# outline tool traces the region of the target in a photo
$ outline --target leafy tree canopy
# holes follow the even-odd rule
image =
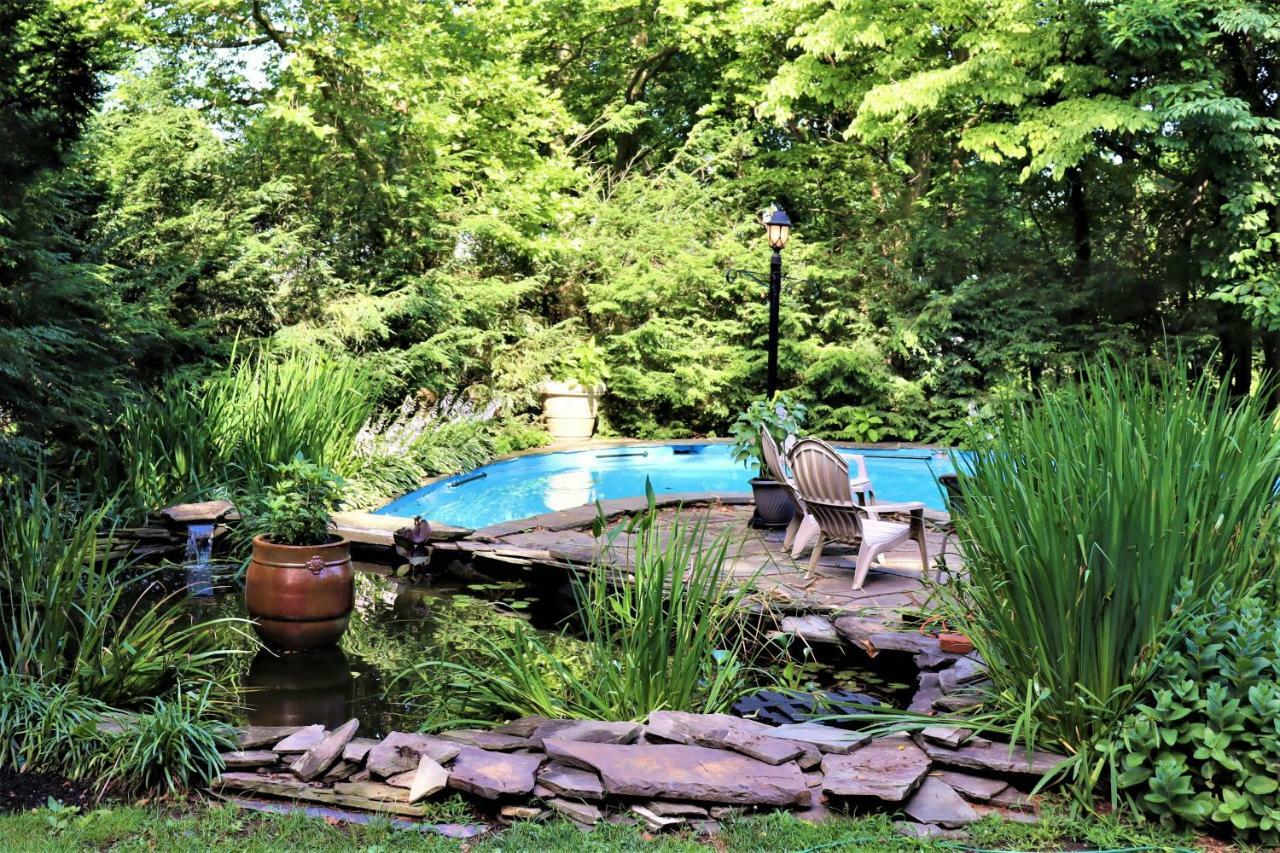
[[[950,440],[994,399],[1035,394],[1102,349],[1147,358],[1176,343],[1243,395],[1259,367],[1280,367],[1280,290],[1276,281],[1277,55],[1280,15],[1264,2],[879,0],[475,0],[463,4],[399,0],[116,0],[113,6],[66,0],[16,0],[0,21],[0,433],[8,455],[76,446],[135,390],[226,356],[235,342],[353,353],[379,374],[388,403],[420,388],[496,401],[509,414],[537,412],[536,385],[589,337],[600,343],[610,373],[607,426],[636,436],[721,432],[764,386],[765,291],[746,277],[725,281],[726,268],[766,268],[758,211],[778,201],[797,224],[785,257],[781,378],[810,408],[811,427],[826,436],[856,439]]]

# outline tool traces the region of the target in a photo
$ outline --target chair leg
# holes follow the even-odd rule
[[[929,580],[929,560],[926,542],[923,532],[920,532],[916,538],[921,558],[922,566],[922,580]]]
[[[880,550],[876,547],[868,547],[865,543],[860,548],[858,553],[854,580],[852,589],[857,590],[861,590],[871,565],[879,554]]]
[[[785,533],[783,541],[783,549],[790,549],[797,533],[800,528],[802,521],[801,513],[797,510],[792,516]]]
[[[808,569],[807,575],[811,575],[815,571],[823,550],[826,541],[820,532],[813,549]]]
[[[810,515],[806,515],[800,525],[791,546],[791,553],[792,559],[798,559],[808,544],[819,531],[817,521]]]

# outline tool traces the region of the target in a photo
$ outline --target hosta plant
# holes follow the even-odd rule
[[[1187,621],[1183,635],[1165,651],[1147,700],[1127,717],[1113,745],[1123,771],[1117,779],[1122,792],[1136,808],[1161,820],[1203,829],[1223,829],[1271,844],[1280,842],[1280,685],[1280,626],[1275,609],[1255,597],[1233,602],[1234,595],[1220,590]]]
[[[754,400],[733,424],[731,434],[735,441],[731,451],[734,459],[748,467],[757,466],[759,478],[768,479],[773,477],[764,460],[762,435],[767,431],[781,448],[788,435],[798,435],[805,422],[807,410],[803,404],[796,401],[788,392],[781,391],[774,394],[772,399],[761,398]]]

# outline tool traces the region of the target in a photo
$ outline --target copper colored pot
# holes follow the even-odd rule
[[[253,541],[252,555],[247,572],[245,590],[246,608],[253,618],[256,631],[266,643],[278,649],[293,651],[320,648],[335,644],[346,630],[354,600],[354,572],[350,555],[350,541],[344,538],[318,546],[297,546],[276,544],[259,535]]]

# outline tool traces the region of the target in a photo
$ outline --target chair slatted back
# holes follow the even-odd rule
[[[766,430],[762,432],[762,449],[765,463],[772,477],[781,484],[794,502],[800,507],[800,499],[794,481],[788,472],[776,442],[771,434]]]
[[[817,439],[808,438],[799,440],[792,449],[789,458],[800,499],[817,521],[824,537],[852,542],[861,536],[861,512],[857,508],[850,490],[848,465],[845,459],[829,445]]]

